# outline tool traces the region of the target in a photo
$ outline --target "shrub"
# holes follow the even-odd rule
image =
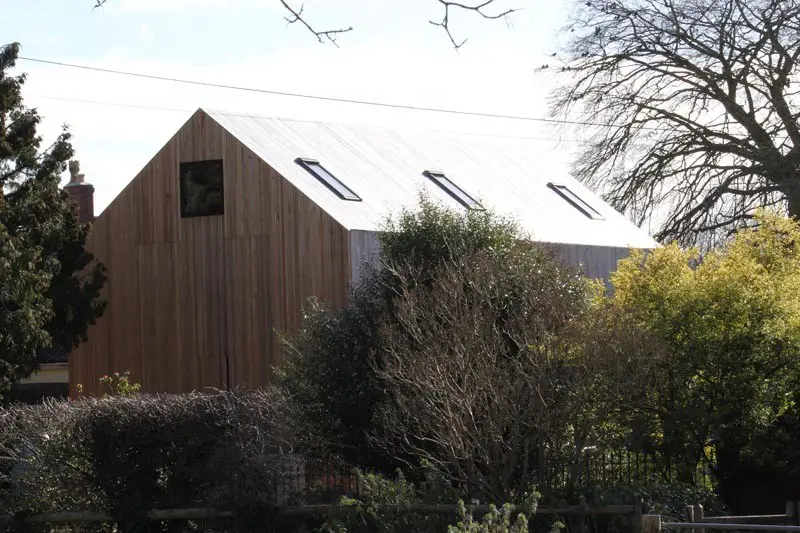
[[[380,353],[383,341],[379,332],[380,323],[393,316],[393,303],[400,281],[394,273],[399,266],[413,265],[428,276],[417,277],[417,283],[426,284],[439,265],[462,260],[469,253],[481,250],[500,258],[522,247],[530,248],[515,223],[488,211],[454,212],[434,203],[423,196],[418,210],[405,210],[387,221],[380,237],[381,248],[377,266],[364,265],[361,281],[353,290],[349,303],[344,309],[331,309],[312,300],[304,316],[303,326],[297,335],[285,341],[288,348],[287,360],[280,372],[283,382],[300,406],[307,443],[329,453],[340,455],[350,463],[391,473],[401,464],[394,455],[376,449],[368,435],[377,408],[385,398],[384,387],[377,381],[372,368],[376,355]]]
[[[475,520],[469,512],[463,502],[459,502],[459,521],[454,525],[448,527],[448,533],[528,533],[528,517],[524,512],[518,513],[514,513],[511,504],[506,504],[499,508],[493,505],[490,508],[489,512],[479,520]]]
[[[19,406],[0,411],[0,457],[8,474],[0,503],[7,511],[34,513],[67,510],[103,510],[111,513],[123,531],[138,531],[144,527],[143,513],[156,508],[218,507],[235,510],[246,517],[273,501],[279,476],[277,469],[282,456],[291,449],[291,416],[287,403],[278,391],[228,391],[214,394],[150,395],[88,399],[70,403],[51,402],[41,406]]]
[[[122,396],[130,396],[140,391],[141,385],[130,380],[130,371],[127,371],[122,374],[115,372],[110,375],[105,375],[100,378],[100,382],[107,390],[106,394]]]
[[[403,280],[394,303],[394,315],[382,323],[379,332],[385,343],[373,371],[385,389],[386,399],[376,414],[370,432],[385,449],[402,457],[423,458],[442,469],[452,482],[480,500],[503,501],[517,496],[541,474],[540,467],[545,460],[554,460],[561,447],[572,439],[568,425],[576,420],[577,411],[588,409],[580,389],[574,390],[583,373],[573,362],[562,338],[570,322],[587,311],[587,294],[578,276],[534,250],[519,250],[498,260],[481,252],[464,255],[463,264],[448,264],[436,270],[436,277],[425,286],[417,284],[417,268],[397,268],[394,273]]]
[[[419,391],[401,387],[395,376],[405,370],[388,363],[423,360],[436,352],[440,358],[455,361],[459,352],[465,365],[507,358],[508,364],[500,365],[494,385],[514,375],[523,360],[515,357],[532,352],[530,346],[551,345],[553,336],[584,311],[589,301],[589,287],[584,280],[546,249],[531,242],[513,222],[488,211],[453,212],[423,198],[418,211],[405,211],[388,221],[381,237],[381,251],[377,267],[367,266],[345,309],[334,310],[312,303],[299,335],[289,341],[290,354],[282,372],[283,382],[300,406],[307,438],[329,453],[343,456],[348,462],[387,473],[402,465],[413,469],[422,456],[436,464],[441,457],[431,454],[421,454],[418,446],[393,445],[400,441],[380,435],[380,428],[392,428],[413,438],[426,439],[438,412],[415,407],[405,418],[385,410],[404,400],[413,401]],[[461,470],[471,461],[482,469],[506,467],[482,462],[493,457],[459,457]],[[520,446],[520,465],[536,463],[537,446]],[[485,484],[479,488],[482,495],[501,498],[511,494]],[[493,420],[489,402],[481,409],[482,422]],[[527,418],[518,425],[524,433],[533,431]],[[407,331],[418,326],[421,337],[416,338]],[[456,474],[457,482],[476,481]],[[401,423],[419,421],[425,428]],[[509,411],[498,411],[496,417],[510,416]],[[450,308],[462,314],[445,316]],[[512,422],[510,418],[502,418],[498,425]],[[516,479],[525,478],[523,467]],[[457,367],[449,367],[447,372],[459,372]],[[502,489],[511,492],[521,485]],[[532,407],[542,414],[545,408]]]
[[[579,498],[591,506],[626,505],[633,505],[640,501],[644,514],[661,514],[664,520],[681,521],[685,519],[685,509],[687,505],[699,504],[703,506],[705,514],[709,516],[722,515],[726,513],[725,506],[712,487],[676,482],[666,483],[655,481],[640,485],[621,484],[603,487],[595,486],[581,488]]]
[[[490,511],[479,520],[475,519],[445,478],[435,469],[423,463],[420,470],[424,473],[419,483],[409,482],[399,470],[394,479],[378,474],[358,473],[361,490],[358,498],[343,498],[340,504],[355,509],[353,513],[330,516],[319,529],[319,533],[403,533],[407,532],[434,533],[520,533],[527,532],[527,517],[535,513],[539,494],[531,489],[520,502],[521,510],[514,511],[512,506],[507,504],[501,507],[490,505]],[[457,511],[451,515],[427,510],[413,511],[405,508],[416,505],[451,505],[458,500]]]
[[[628,436],[620,425],[628,398],[638,399],[646,384],[648,358],[631,358],[629,351],[652,347],[644,335],[615,321],[620,315],[604,304],[599,285],[586,280],[547,249],[532,242],[513,223],[489,211],[455,213],[423,199],[419,211],[403,211],[382,236],[378,267],[367,267],[346,308],[335,310],[312,304],[299,335],[290,342],[290,356],[282,371],[283,382],[298,403],[307,438],[329,454],[342,455],[348,462],[385,473],[403,465],[412,481],[421,458],[434,465],[467,495],[497,502],[516,498],[531,482],[539,483],[549,464],[580,465],[586,447]],[[569,479],[576,480],[579,472],[572,468]]]
[[[77,411],[68,402],[51,400],[39,405],[17,405],[0,410],[0,507],[4,514],[45,512],[76,509],[99,510],[103,505],[101,495],[85,482],[91,467],[81,449],[81,443],[75,439],[70,427],[77,417]]]

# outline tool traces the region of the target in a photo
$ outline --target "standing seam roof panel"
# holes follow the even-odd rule
[[[562,169],[550,171],[540,168],[551,150],[537,139],[384,129],[368,126],[359,126],[276,119],[208,112],[207,113],[348,230],[378,231],[388,215],[404,208],[416,206],[420,190],[425,190],[434,198],[455,209],[465,209],[456,200],[422,174],[426,170],[440,171],[485,207],[515,218],[524,230],[540,241],[615,247],[653,248],[659,246],[654,240]],[[294,162],[297,157],[315,158],[338,179],[362,198],[361,202],[344,202],[312,175]],[[604,216],[605,220],[591,220],[546,185],[549,181],[567,186]]]

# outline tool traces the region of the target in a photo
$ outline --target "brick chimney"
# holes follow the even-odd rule
[[[85,177],[84,174],[79,173],[80,169],[79,161],[73,160],[69,162],[70,180],[64,187],[72,199],[77,205],[80,222],[92,222],[94,219],[94,187],[90,184],[84,182]]]

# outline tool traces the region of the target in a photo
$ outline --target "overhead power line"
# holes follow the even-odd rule
[[[197,109],[180,108],[126,103],[73,98],[36,94],[32,94],[33,97],[49,100],[70,102],[94,105],[100,105],[125,108],[140,109],[155,111],[181,113],[192,113]],[[235,115],[232,113],[219,113],[226,115]]]
[[[526,116],[501,114],[452,109],[429,107],[354,99],[297,93],[292,92],[208,82],[117,70],[70,63],[19,56],[17,59],[38,63],[102,73],[199,86],[223,89],[315,100],[415,111],[431,112],[487,118],[492,118],[558,124],[605,127],[617,128],[622,126],[610,124]],[[647,128],[655,130],[658,128]]]
[[[37,94],[32,96],[42,99],[85,104],[148,110],[152,111],[182,113],[193,113],[196,109],[179,108],[117,102],[82,99]],[[578,139],[533,136],[489,133],[485,132],[473,133],[463,131],[459,131],[458,134],[463,135],[475,135],[504,138],[533,140],[540,141],[548,141],[562,143],[569,143],[584,144],[590,142]],[[266,119],[275,118],[267,116],[236,112],[227,112],[214,110],[215,114],[227,116],[248,117]]]

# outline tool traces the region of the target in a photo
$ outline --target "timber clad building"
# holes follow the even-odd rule
[[[338,306],[345,303],[351,283],[358,277],[361,265],[377,251],[376,233],[389,214],[416,205],[421,189],[455,210],[489,207],[515,217],[536,241],[552,243],[568,261],[579,265],[587,275],[606,278],[631,248],[654,248],[657,243],[570,176],[550,176],[538,166],[545,160],[540,143],[526,138],[412,132],[253,117],[198,110],[93,223],[88,248],[107,266],[109,279],[104,294],[109,303],[106,313],[89,331],[89,340],[72,352],[69,363],[71,391],[80,383],[87,393],[97,393],[99,375],[129,370],[146,392],[182,392],[210,387],[261,386],[273,380],[273,368],[282,358],[277,331],[291,332],[301,324],[301,309],[311,295]]]

